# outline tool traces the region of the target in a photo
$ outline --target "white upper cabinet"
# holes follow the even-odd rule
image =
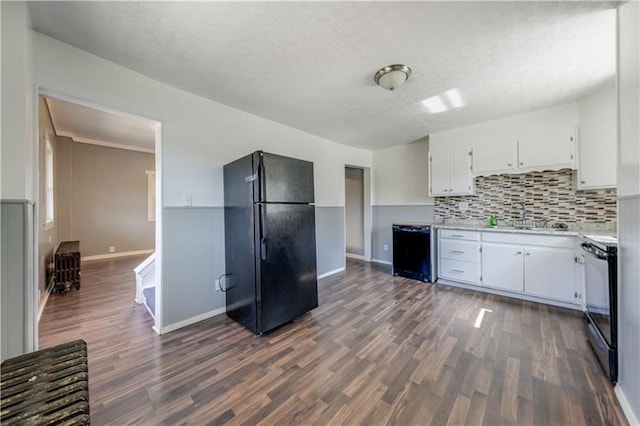
[[[469,149],[465,148],[458,148],[450,150],[450,188],[449,195],[457,195],[472,194],[471,161],[471,154]]]
[[[472,177],[502,174],[524,173],[534,171],[558,170],[567,168],[576,169],[577,163],[577,142],[576,131],[578,123],[578,103],[571,103],[475,124],[429,135],[429,147],[432,152],[449,150],[453,148],[464,148],[472,150]]]
[[[558,170],[562,168],[575,168],[575,131],[573,128],[571,131],[554,133],[548,135],[523,139],[518,140],[518,168],[521,170]]]
[[[429,154],[429,196],[443,196],[472,194],[471,159],[470,150],[466,148],[453,148],[453,149],[431,152]]]
[[[498,174],[521,173],[532,171],[557,170],[565,168],[575,169],[575,129],[570,129],[564,132],[549,133],[543,136],[532,137],[492,144],[482,144],[473,146],[472,170],[474,176],[485,176]]]
[[[475,175],[485,175],[505,173],[513,173],[517,168],[517,141],[511,141],[473,147],[472,152],[472,170]]]
[[[616,95],[614,89],[610,89],[579,102],[579,119],[580,127],[578,143],[578,189],[607,188],[616,186],[617,167],[616,163],[617,159]]]
[[[430,175],[429,192],[429,196],[448,195],[449,189],[449,151],[429,152],[429,177]]]

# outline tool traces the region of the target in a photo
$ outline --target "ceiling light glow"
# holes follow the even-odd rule
[[[456,87],[445,92],[444,91],[444,95],[448,102],[450,106],[454,108],[458,108],[464,106],[464,102],[460,93],[458,89]]]
[[[443,112],[448,110],[442,99],[439,95],[437,95],[430,98],[423,100],[422,103],[429,111],[431,113],[438,113]]]

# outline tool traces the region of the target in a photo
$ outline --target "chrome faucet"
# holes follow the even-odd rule
[[[521,207],[520,212],[520,220],[523,225],[526,223],[526,215],[525,204],[522,202],[516,202],[518,203],[513,203],[511,206],[511,211],[513,211],[514,206],[519,206]]]

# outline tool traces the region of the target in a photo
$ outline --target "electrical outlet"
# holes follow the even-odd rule
[[[192,195],[188,194],[186,195],[184,195],[184,206],[192,206]]]
[[[113,253],[115,252],[115,248],[114,246],[110,246],[109,249],[109,253]]]
[[[386,251],[388,251],[388,245],[386,244],[383,245],[383,250]]]
[[[469,208],[469,203],[467,202],[460,202],[458,205],[459,211],[464,212],[466,212]]]

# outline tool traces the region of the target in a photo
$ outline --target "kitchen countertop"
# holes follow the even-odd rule
[[[516,233],[521,234],[547,235],[562,236],[573,236],[582,237],[586,235],[596,235],[616,237],[618,233],[614,229],[598,229],[588,228],[582,229],[580,228],[564,230],[553,228],[541,228],[523,229],[506,226],[491,227],[487,225],[469,224],[454,224],[440,223],[438,224],[432,224],[433,227],[439,229],[451,229],[475,231],[488,232]]]
[[[424,222],[408,222],[394,222],[393,225],[410,226],[429,226],[436,229],[446,229],[491,232],[516,233],[521,234],[547,235],[564,236],[572,236],[583,237],[586,235],[592,235],[616,237],[618,232],[614,229],[600,228],[596,227],[574,228],[563,230],[550,227],[544,228],[538,228],[524,229],[499,225],[495,227],[490,227],[489,225],[477,223],[462,223]]]

